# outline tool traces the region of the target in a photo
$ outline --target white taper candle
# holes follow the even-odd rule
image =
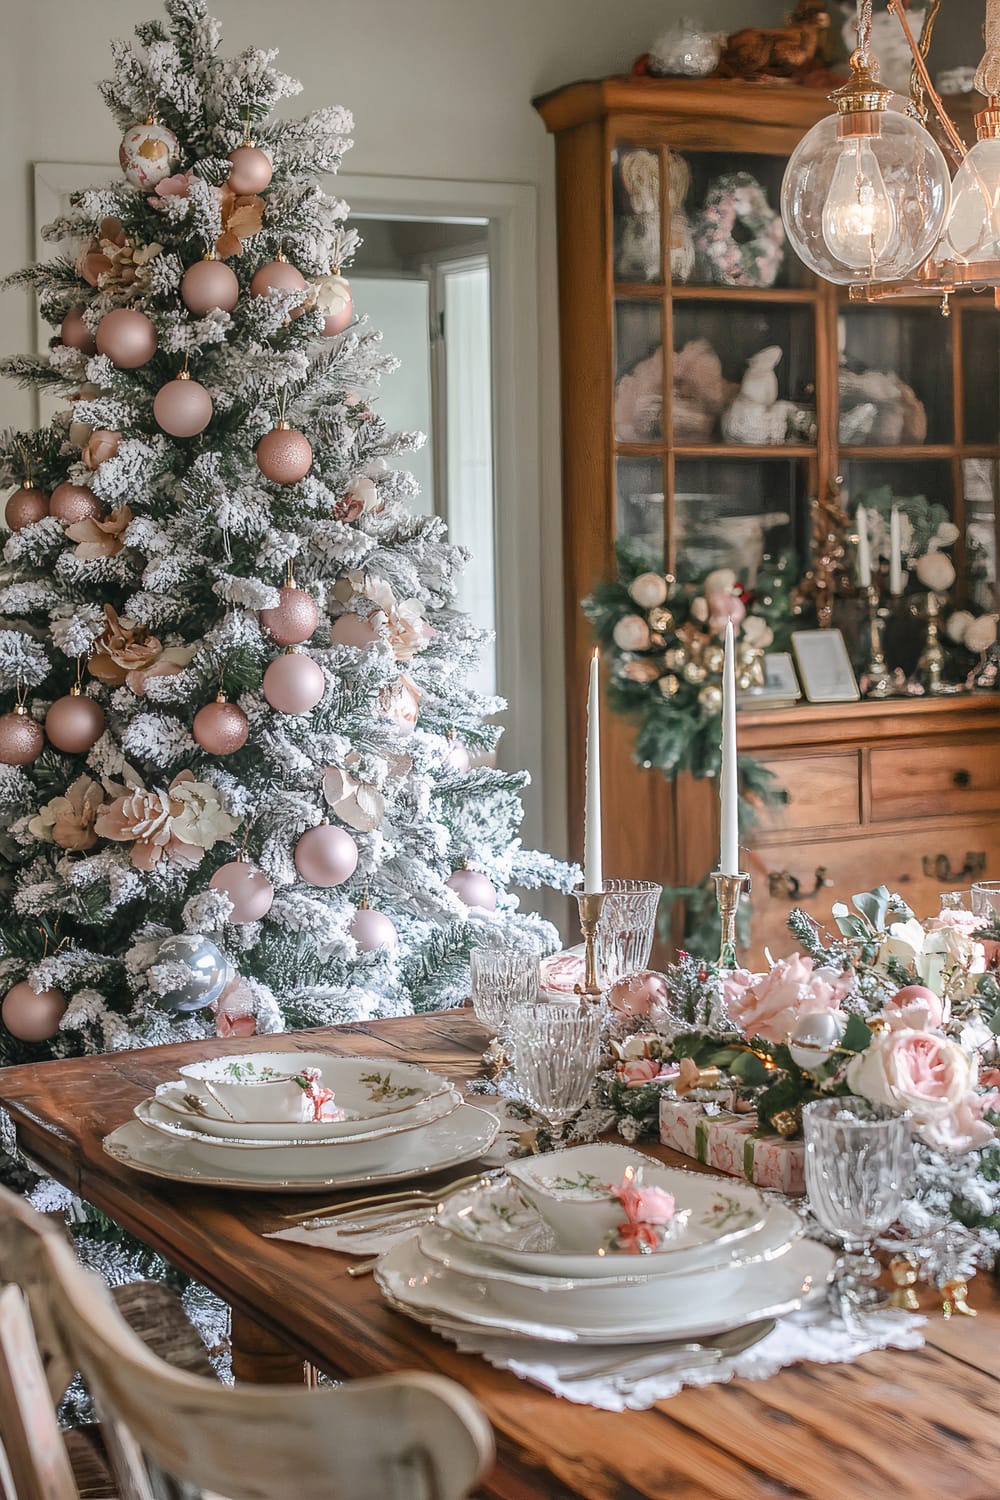
[[[599,668],[599,651],[595,649],[591,662],[589,682],[586,761],[585,823],[584,834],[584,890],[588,895],[603,891],[601,800]]]
[[[739,851],[736,711],[735,645],[732,622],[727,621],[723,673],[723,695],[720,793],[721,801],[721,825],[720,872],[726,875],[740,874]]]
[[[898,506],[893,503],[890,515],[890,547],[889,564],[890,594],[894,597],[898,597],[903,593],[904,585],[902,561],[901,520]]]
[[[856,513],[856,523],[858,534],[857,561],[857,582],[861,588],[868,588],[871,583],[871,554],[867,513],[864,507],[859,504]]]

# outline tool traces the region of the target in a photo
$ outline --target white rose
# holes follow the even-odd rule
[[[970,621],[964,635],[964,645],[972,652],[977,654],[987,651],[993,644],[997,635],[997,615],[983,615]]]
[[[643,609],[650,609],[661,605],[667,598],[668,588],[665,578],[654,572],[647,572],[637,576],[629,586],[628,591],[633,601]]]
[[[627,615],[618,621],[613,630],[613,641],[622,651],[641,651],[649,647],[650,639],[650,632],[646,621],[637,615]]]
[[[774,638],[772,629],[763,617],[750,615],[744,619],[741,632],[744,639],[755,648],[764,649],[772,643]]]
[[[715,570],[706,577],[702,590],[707,597],[715,593],[727,593],[732,591],[738,582],[736,574],[732,569],[725,568]]]
[[[933,551],[926,554],[917,561],[915,569],[918,579],[924,588],[939,593],[946,592],[955,581],[955,568],[950,559],[941,552]]]
[[[969,611],[960,610],[951,614],[946,623],[946,633],[951,640],[958,644],[962,644],[965,638],[966,629],[973,623],[974,617]]]

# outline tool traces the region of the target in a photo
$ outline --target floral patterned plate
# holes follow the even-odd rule
[[[203,1109],[200,1096],[192,1093],[181,1079],[157,1085],[154,1099],[159,1109],[168,1113],[176,1123],[205,1137],[287,1143],[297,1141],[316,1141],[327,1143],[370,1135],[398,1133],[427,1124],[452,1112],[462,1101],[461,1095],[453,1088],[420,1100],[409,1109],[372,1117],[353,1117],[337,1120],[304,1121],[244,1122],[217,1118]]]
[[[347,1057],[326,1053],[290,1049],[204,1059],[179,1069],[188,1093],[194,1098],[196,1111],[202,1118],[257,1123],[288,1123],[288,1116],[267,1097],[275,1084],[303,1075],[306,1070],[317,1070],[322,1088],[333,1092],[332,1105],[343,1112],[347,1120],[370,1119],[374,1127],[377,1121],[448,1092],[452,1086],[446,1078],[417,1066],[379,1058]],[[302,1092],[301,1120],[312,1121],[308,1096]]]

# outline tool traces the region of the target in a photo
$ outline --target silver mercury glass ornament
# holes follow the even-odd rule
[[[160,945],[154,963],[156,967],[170,963],[184,966],[188,972],[169,990],[155,994],[155,1003],[159,1009],[170,1012],[188,1012],[202,1009],[217,1000],[232,974],[228,961],[217,946],[201,934],[176,934],[165,938]]]

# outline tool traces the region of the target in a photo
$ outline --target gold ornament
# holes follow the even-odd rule
[[[663,608],[655,608],[650,610],[647,617],[650,628],[653,632],[666,633],[673,629],[675,621],[674,616],[670,610]]]
[[[941,1288],[943,1317],[947,1320],[956,1314],[973,1317],[977,1315],[976,1310],[971,1308],[967,1301],[968,1289],[967,1282],[959,1277],[945,1283]]]
[[[686,681],[694,685],[697,685],[705,681],[707,674],[706,670],[700,662],[695,660],[689,660],[683,668],[683,675]]]
[[[700,688],[698,695],[698,703],[702,710],[709,715],[719,713],[722,707],[722,690],[717,684],[707,683]]]
[[[771,1122],[775,1130],[784,1138],[791,1138],[801,1133],[802,1127],[801,1107],[779,1111],[773,1116]]]
[[[702,654],[701,659],[707,671],[711,674],[721,674],[724,664],[724,649],[719,646],[713,645],[706,648]]]
[[[868,1020],[866,1024],[873,1035],[880,1035],[888,1033],[891,1029],[889,1021],[879,1017]]]
[[[680,690],[680,682],[676,675],[672,673],[668,673],[659,679],[658,686],[661,693],[665,698],[671,698]]]
[[[891,1307],[909,1311],[919,1310],[919,1300],[913,1288],[918,1278],[917,1268],[906,1255],[895,1257],[889,1264],[889,1270],[895,1287],[890,1294],[889,1301]]]
[[[745,671],[740,671],[736,677],[736,685],[740,691],[747,691],[751,685],[752,681],[751,673]]]
[[[664,652],[664,665],[667,670],[672,672],[683,671],[689,659],[688,651],[683,647],[674,647]]]

